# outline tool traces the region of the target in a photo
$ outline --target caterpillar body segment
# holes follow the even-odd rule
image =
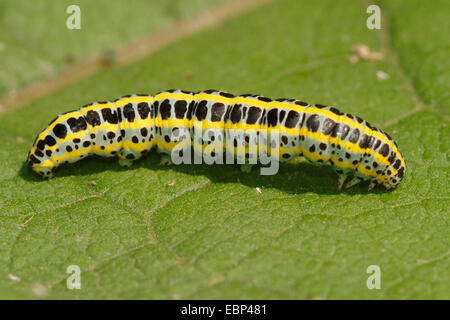
[[[180,90],[170,90],[153,95],[128,95],[111,102],[97,102],[58,116],[37,137],[28,155],[27,161],[33,170],[45,178],[51,178],[59,164],[75,162],[92,154],[109,157],[118,156],[121,166],[128,166],[154,148],[166,158],[182,145],[192,147],[194,154],[201,153],[208,164],[219,163],[225,150],[244,162],[243,170],[248,171],[249,165],[258,162],[261,145],[254,147],[253,141],[265,134],[265,147],[270,154],[273,137],[272,132],[277,131],[279,140],[279,151],[276,157],[281,161],[288,161],[301,155],[311,162],[321,164],[331,164],[338,175],[338,190],[343,186],[348,177],[352,179],[345,186],[350,187],[364,180],[370,180],[369,189],[380,184],[389,189],[398,185],[404,176],[406,165],[397,145],[390,136],[360,118],[323,105],[311,105],[295,99],[271,99],[256,95],[244,95],[236,96],[222,91],[208,90],[196,93]],[[241,140],[237,138],[236,132],[244,132]],[[202,132],[201,136],[196,135],[198,130]]]

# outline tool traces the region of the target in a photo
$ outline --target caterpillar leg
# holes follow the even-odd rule
[[[342,174],[338,174],[338,191],[342,191],[341,190],[345,182],[348,177],[348,174],[346,173],[340,173]]]
[[[375,187],[379,184],[378,183],[376,179],[372,179],[374,180],[371,180],[370,185],[369,183],[368,191],[370,191]]]
[[[163,153],[159,154],[161,155],[160,164],[163,166],[169,166],[173,164],[173,161],[172,163],[170,155]]]
[[[360,183],[365,180],[367,180],[360,176],[354,176],[345,186],[346,189],[348,189]]]
[[[345,189],[348,189],[360,183],[362,180],[357,177],[353,177],[345,186]]]
[[[252,167],[255,165],[253,164],[241,164],[240,167],[241,171],[245,173],[251,173]]]
[[[119,160],[119,165],[123,167],[130,167],[133,163],[135,160],[139,159],[142,155],[143,154],[135,150],[130,150],[132,149],[128,150],[123,150],[118,154]]]
[[[31,169],[35,172],[39,174],[42,178],[46,179],[50,179],[54,177],[54,169],[55,171],[56,167],[46,167],[40,166],[37,164],[31,164],[33,165],[28,165],[33,168]]]
[[[343,168],[337,166],[333,166],[334,171],[335,171],[338,176],[338,191],[342,191],[341,190],[345,182],[350,175],[352,175],[353,171],[349,169]]]
[[[118,162],[121,167],[129,167],[133,164],[133,160],[128,159],[124,158],[119,158]]]

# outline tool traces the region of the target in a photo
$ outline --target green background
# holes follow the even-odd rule
[[[368,1],[293,1],[272,2],[173,44],[131,65],[105,70],[0,118],[0,298],[133,298],[190,299],[206,298],[331,299],[345,298],[386,299],[450,298],[448,186],[450,42],[448,35],[450,5],[448,1],[376,1],[382,11],[381,30],[369,30],[366,26]],[[128,93],[155,92],[171,88],[194,90],[217,88],[238,94],[250,92],[272,97],[295,97],[308,102],[334,106],[358,115],[391,134],[407,161],[407,174],[398,188],[390,192],[379,189],[367,193],[367,184],[337,193],[337,178],[328,166],[315,167],[300,160],[282,165],[277,176],[259,176],[259,169],[245,175],[235,166],[160,166],[156,153],[123,170],[116,161],[94,158],[60,168],[52,181],[42,181],[23,164],[34,137],[58,114],[96,100],[112,100]],[[209,0],[189,3],[182,1],[122,1],[112,6],[107,1],[81,2],[82,30],[70,31],[65,28],[67,2],[36,1],[36,9],[23,1],[7,1],[0,4],[0,97],[38,81],[45,80],[67,67],[67,54],[77,60],[116,47],[160,29],[213,5]],[[384,53],[386,59],[349,64],[352,46],[360,42]],[[80,265],[82,290],[66,289],[66,267]],[[371,265],[381,266],[381,290],[368,290],[366,268]],[[381,69],[390,78],[380,82],[375,74]],[[41,61],[52,70],[40,69]],[[13,282],[8,275],[21,278]]]

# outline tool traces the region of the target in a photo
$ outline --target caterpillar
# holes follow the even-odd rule
[[[253,133],[257,136],[264,131],[270,132],[264,143],[271,144],[271,136],[276,129],[279,134],[279,148],[277,156],[280,161],[288,161],[296,157],[302,156],[312,163],[330,164],[338,176],[338,191],[344,186],[348,188],[366,180],[370,180],[369,190],[378,185],[390,189],[396,187],[404,176],[406,165],[397,145],[390,136],[359,117],[344,113],[333,107],[307,103],[296,99],[271,99],[263,96],[248,94],[236,96],[226,92],[214,90],[195,92],[180,90],[169,90],[153,95],[132,94],[124,96],[112,102],[103,101],[86,105],[77,110],[59,115],[37,136],[27,158],[28,165],[43,178],[52,178],[59,164],[75,162],[90,155],[111,157],[118,156],[120,166],[128,166],[153,148],[163,155],[163,161],[169,162],[168,157],[180,143],[175,137],[183,131],[188,133],[183,141],[195,150],[195,141],[202,152],[214,145],[222,145],[233,140],[232,151],[236,155],[238,149],[245,150],[245,159],[258,159],[260,147],[250,148],[249,133]],[[229,133],[244,131],[244,139],[238,140]],[[203,130],[200,139],[194,138],[196,128]],[[210,157],[218,156],[213,152],[209,152]]]

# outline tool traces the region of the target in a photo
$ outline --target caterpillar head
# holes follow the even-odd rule
[[[52,150],[48,147],[48,142],[52,143],[55,139],[49,135],[44,139],[36,140],[33,144],[32,148],[28,154],[26,162],[31,169],[38,174],[43,178],[49,178],[53,177],[54,173],[55,166],[51,159]]]

